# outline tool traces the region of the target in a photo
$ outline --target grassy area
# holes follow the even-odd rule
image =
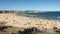
[[[60,33],[52,31],[49,31],[45,32],[45,34],[60,34]]]
[[[5,29],[1,32],[0,30],[0,34],[11,34],[13,32],[18,32],[19,30],[18,29],[13,27],[10,27]]]
[[[48,31],[44,33],[36,32],[34,33],[30,32],[26,31],[28,32],[24,31],[20,31],[20,29],[18,28],[10,27],[6,29],[3,29],[5,30],[1,32],[0,30],[0,34],[60,34],[60,33],[54,32],[52,32]]]

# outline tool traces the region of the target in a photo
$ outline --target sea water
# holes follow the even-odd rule
[[[56,12],[58,11],[54,12],[48,12],[36,13],[27,13],[21,14],[22,16],[33,17],[43,18],[50,19],[56,19],[60,20],[60,12]]]

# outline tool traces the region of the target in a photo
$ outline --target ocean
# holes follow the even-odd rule
[[[56,11],[54,12],[47,12],[35,13],[27,13],[21,14],[22,16],[33,17],[42,18],[51,19],[55,19],[60,20],[60,12]]]

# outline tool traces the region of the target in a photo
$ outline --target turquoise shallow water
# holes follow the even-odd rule
[[[60,20],[60,12],[56,12],[58,11],[54,12],[49,12],[37,13],[28,13],[20,14],[23,16],[34,17],[42,18],[51,19],[56,19]]]

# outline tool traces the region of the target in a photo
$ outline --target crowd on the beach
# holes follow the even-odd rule
[[[13,14],[0,14],[0,21],[4,21],[8,23],[4,24],[8,26],[19,27],[24,28],[35,27],[42,30],[52,29],[54,27],[60,28],[60,20],[58,20],[46,19],[37,18],[31,17],[20,16]]]

